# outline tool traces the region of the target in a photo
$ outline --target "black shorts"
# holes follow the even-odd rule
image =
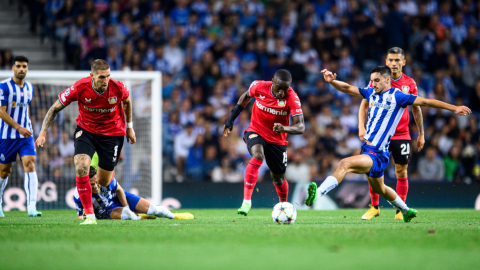
[[[74,134],[75,148],[75,155],[80,154],[87,154],[92,158],[96,151],[99,158],[99,167],[105,170],[109,171],[113,171],[118,162],[119,157],[123,146],[124,140],[124,136],[110,136],[95,134],[89,132],[78,126]]]
[[[244,136],[244,140],[251,155],[251,149],[254,145],[259,144],[263,146],[265,159],[268,166],[270,170],[273,174],[284,174],[286,170],[287,162],[287,145],[277,145],[266,142],[261,136],[254,132],[245,132]]]
[[[404,165],[409,164],[410,160],[410,141],[408,140],[391,140],[389,147],[389,150],[392,154],[395,164]]]

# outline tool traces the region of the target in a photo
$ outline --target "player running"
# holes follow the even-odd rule
[[[309,207],[316,201],[318,192],[321,196],[326,194],[340,183],[348,172],[366,175],[369,183],[373,190],[384,198],[393,206],[402,212],[405,222],[409,222],[418,214],[415,209],[409,209],[403,200],[398,196],[394,190],[384,184],[383,178],[384,170],[390,160],[388,151],[390,140],[393,135],[406,107],[411,105],[431,107],[449,110],[459,115],[468,115],[472,111],[466,106],[456,106],[432,99],[428,99],[405,93],[398,89],[391,87],[391,69],[385,65],[371,69],[370,77],[372,82],[372,88],[359,88],[340,81],[335,80],[336,75],[326,69],[322,70],[325,80],[338,90],[351,95],[368,99],[369,107],[366,133],[363,139],[361,155],[354,156],[342,159],[333,174],[327,177],[319,187],[313,182],[309,185],[307,198],[304,203]]]
[[[24,56],[15,56],[12,68],[14,76],[1,82],[0,85],[0,100],[1,104],[0,111],[0,208],[0,217],[4,217],[2,206],[2,201],[3,193],[8,181],[8,178],[12,171],[12,162],[15,162],[19,153],[24,169],[24,187],[27,198],[27,217],[41,217],[42,213],[36,211],[36,204],[38,185],[38,178],[35,170],[36,152],[34,143],[32,126],[29,115],[29,109],[34,93],[34,85],[24,80],[28,71],[28,58]]]
[[[111,219],[134,220],[138,220],[142,218],[157,218],[155,217],[174,219],[194,219],[193,215],[189,213],[179,213],[173,214],[166,208],[162,206],[150,204],[148,201],[136,195],[126,192],[123,189],[114,177],[108,186],[104,187],[100,187],[97,180],[98,158],[97,154],[95,153],[92,159],[89,174],[89,179],[92,190],[92,198],[95,215],[97,219]],[[78,219],[83,219],[84,209],[77,190],[74,195],[74,201],[76,205]],[[147,215],[138,215],[135,213],[146,213]]]
[[[258,174],[259,168],[262,164],[265,157],[280,202],[287,202],[288,194],[288,183],[285,179],[285,174],[287,163],[287,134],[303,134],[305,128],[303,114],[300,101],[297,95],[291,87],[292,77],[288,71],[281,69],[274,74],[272,81],[255,81],[250,85],[249,90],[240,97],[238,102],[231,112],[223,128],[223,136],[227,137],[232,130],[234,121],[252,98],[256,98],[252,110],[252,118],[250,123],[244,134],[244,140],[252,157],[245,171],[244,196],[243,204],[238,210],[238,214],[247,215],[251,208],[251,197],[258,178]],[[289,120],[291,116],[293,119],[293,125],[289,126]]]
[[[395,164],[395,173],[397,178],[396,191],[399,196],[405,203],[408,191],[408,166],[410,158],[410,145],[409,118],[408,105],[402,115],[395,132],[391,139],[389,149],[392,154]],[[406,63],[404,51],[398,47],[392,47],[387,52],[386,64],[392,71],[391,87],[400,89],[402,92],[417,95],[418,91],[415,81],[402,72],[402,68]],[[419,133],[417,140],[418,152],[423,149],[425,143],[423,121],[422,112],[420,106],[412,105],[412,111]],[[379,195],[373,191],[369,184],[371,199],[370,209],[361,218],[365,220],[370,220],[375,216],[379,216],[380,212],[379,205]],[[366,133],[365,126],[365,120],[368,109],[368,101],[363,98],[359,111],[359,136],[362,141]],[[394,220],[403,220],[403,215],[398,209]],[[371,81],[368,87],[373,87]]]
[[[113,177],[113,170],[116,165],[123,146],[125,134],[129,143],[134,144],[136,140],[132,119],[132,104],[128,90],[124,83],[110,78],[110,67],[105,60],[97,59],[92,63],[90,76],[79,80],[72,86],[59,93],[59,98],[48,111],[43,122],[42,129],[36,142],[37,146],[43,147],[46,139],[46,133],[56,115],[73,101],[78,101],[79,116],[76,121],[77,125],[75,133],[75,154],[74,159],[76,174],[76,185],[79,196],[86,213],[86,220],[80,225],[87,225],[96,224],[96,221],[92,204],[92,190],[89,180],[89,170],[92,157],[96,151],[99,157],[98,182],[101,186],[108,186]],[[125,132],[125,117],[127,122],[127,128]]]

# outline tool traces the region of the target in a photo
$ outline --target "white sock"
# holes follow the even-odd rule
[[[339,184],[337,179],[336,178],[332,176],[328,176],[320,186],[317,190],[319,191],[322,196],[326,194],[333,189]]]
[[[244,198],[243,203],[249,203],[251,206],[252,204],[251,200],[245,200]]]
[[[170,212],[167,208],[163,207],[164,206],[150,204],[149,208],[147,212],[148,215],[154,215],[161,218],[167,217],[166,218],[172,219],[174,218],[174,214]]]
[[[25,173],[25,176],[24,187],[27,197],[27,211],[36,210],[36,204],[38,185],[38,180],[36,172],[31,172],[29,173]]]
[[[403,200],[397,195],[394,201],[388,201],[391,205],[401,211],[403,215],[407,214],[407,213],[409,209]]]
[[[1,178],[0,179],[0,207],[2,202],[4,190],[7,184],[8,180],[8,175],[5,179]]]
[[[128,206],[124,207],[123,206],[121,217],[122,220],[137,220],[141,219],[141,217],[136,215],[135,213],[130,210]]]

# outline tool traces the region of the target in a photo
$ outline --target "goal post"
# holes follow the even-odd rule
[[[120,183],[130,191],[148,199],[155,204],[161,204],[162,197],[162,88],[161,73],[157,71],[111,71],[111,78],[121,81],[128,87],[132,101],[134,128],[138,142],[132,146],[125,141],[122,152],[123,156],[122,162],[116,168],[116,175]],[[36,204],[40,204],[39,209],[52,209],[73,208],[68,198],[76,184],[71,179],[75,179],[74,170],[72,177],[67,177],[72,173],[70,156],[57,158],[57,154],[48,154],[48,160],[42,152],[47,150],[37,148],[37,168],[42,172],[39,172],[39,194]],[[34,132],[34,139],[36,139],[46,112],[57,98],[60,91],[74,84],[77,80],[89,76],[89,71],[34,71],[27,72],[26,80],[34,85],[35,91],[30,110],[30,115]],[[76,101],[59,113],[57,122],[60,130],[48,131],[56,135],[48,141],[46,147],[61,148],[63,132],[67,133],[72,142],[76,124],[75,121],[78,115],[78,106]],[[17,164],[13,170],[18,169],[11,176],[6,189],[17,188],[14,199],[21,199],[20,189],[23,189],[23,169]],[[13,76],[13,71],[0,71],[0,81]],[[42,191],[41,185],[46,181],[52,183]],[[57,189],[52,191],[52,185]],[[46,200],[41,200],[43,195]],[[55,198],[59,202],[55,204]],[[57,192],[54,196],[52,192]],[[66,202],[61,202],[64,198]],[[57,152],[56,148],[52,151]]]

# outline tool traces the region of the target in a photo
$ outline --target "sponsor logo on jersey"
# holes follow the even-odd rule
[[[5,161],[5,159],[4,154],[1,154],[0,157],[1,160],[4,161]]]
[[[263,100],[265,97],[266,96],[260,95],[259,94],[259,98]]]
[[[384,104],[376,102],[373,101],[370,106],[371,107],[375,107],[382,108],[388,110],[391,108],[391,105]]]
[[[114,111],[116,107],[113,107],[108,109],[94,108],[86,107],[88,106],[83,105],[84,109],[86,109],[88,111],[93,112],[106,113],[110,113]]]
[[[258,137],[258,134],[251,134],[250,136],[249,134],[249,139],[254,139],[252,138]]]
[[[282,99],[279,99],[278,102],[278,106],[282,106],[282,107],[286,106],[286,100]]]
[[[64,96],[68,96],[70,93],[70,88],[69,88],[65,91]],[[73,86],[72,89],[73,91]]]
[[[81,130],[77,132],[75,136],[75,138],[78,138],[82,135],[82,131]]]
[[[61,96],[62,101],[65,102],[66,102],[66,100],[65,93],[62,93]]]
[[[12,108],[15,108],[16,106],[16,102],[14,101],[12,101]]]
[[[401,87],[402,92],[407,93],[411,92],[410,91],[410,87],[409,86],[405,86],[405,85]]]
[[[297,114],[298,113],[301,113],[302,111],[302,109],[296,109]]]
[[[279,115],[286,116],[288,114],[287,112],[282,110],[278,110],[271,108],[265,106],[261,104],[257,101],[258,102],[255,102],[258,108],[263,111],[270,113],[274,115]]]
[[[117,97],[115,96],[111,97],[108,98],[109,104],[116,104],[117,102]]]
[[[85,98],[85,102],[90,103],[91,103],[91,98],[89,99]]]

